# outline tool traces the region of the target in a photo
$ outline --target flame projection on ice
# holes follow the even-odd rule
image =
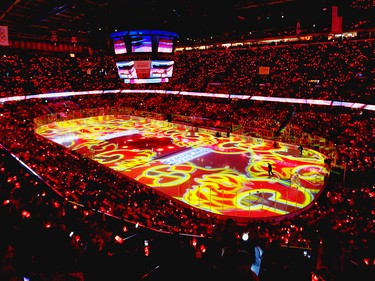
[[[282,143],[275,149],[271,141],[234,135],[227,137],[218,137],[211,131],[199,129],[192,137],[189,128],[176,124],[146,118],[108,115],[56,122],[38,127],[35,132],[49,139],[57,141],[69,149],[74,150],[96,161],[187,204],[212,213],[243,218],[267,218],[281,216],[298,211],[310,205],[318,195],[324,186],[324,179],[328,172],[324,163],[324,155],[314,150],[306,148],[302,157],[296,146]],[[274,176],[268,178],[267,167],[268,162],[273,166]]]

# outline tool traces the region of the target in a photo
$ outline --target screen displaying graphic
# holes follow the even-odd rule
[[[155,60],[151,62],[151,67],[150,78],[167,77],[169,78],[172,77],[174,61],[169,61]]]
[[[135,62],[134,60],[134,65],[137,76],[137,78],[146,79],[152,77],[150,76],[151,72],[151,61],[149,60],[136,60]]]
[[[168,82],[169,80],[169,78],[133,78],[129,79],[124,79],[124,83],[129,84],[144,84],[157,83],[161,83]]]
[[[118,70],[119,77],[123,79],[137,78],[137,74],[134,65],[134,61],[128,61],[124,62],[116,62],[116,66]]]
[[[174,50],[174,43],[175,39],[179,37],[175,32],[164,31],[160,30],[127,30],[113,33],[109,36],[112,40],[115,54],[147,53],[151,53],[156,54],[161,53],[165,54],[168,53],[172,54]]]
[[[116,38],[113,40],[114,50],[115,54],[123,54],[127,53],[126,45],[123,37],[118,37],[120,38]]]
[[[172,76],[174,63],[173,59],[174,45],[175,39],[179,37],[176,33],[167,31],[157,30],[129,30],[112,33],[110,36],[113,43],[114,52],[117,58],[116,66],[118,70],[119,78],[123,79],[124,83],[132,84],[157,83],[168,82]]]
[[[141,60],[137,61],[131,61],[117,62],[116,64],[118,71],[119,77],[124,80],[125,83],[153,83],[168,82],[171,77],[172,78],[174,61],[164,60]]]
[[[131,36],[131,48],[133,53],[151,53],[152,51],[152,45],[151,36],[145,35],[141,36]]]
[[[158,48],[158,52],[163,53],[172,53],[173,51],[173,38],[165,36],[160,36],[159,39]]]

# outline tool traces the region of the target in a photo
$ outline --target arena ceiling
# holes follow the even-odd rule
[[[116,30],[139,29],[163,29],[177,32],[182,37],[190,37],[195,38],[219,35],[225,33],[242,32],[262,28],[268,28],[267,23],[271,26],[278,26],[278,20],[286,25],[295,26],[297,18],[310,16],[314,14],[314,10],[321,11],[322,6],[331,4],[333,0],[221,0],[117,0],[113,1],[105,0],[82,0],[78,1],[70,0],[0,0],[0,25],[8,26],[9,38],[28,39],[49,39],[52,33],[56,33],[58,38],[62,40],[76,36],[79,41],[87,41],[94,38],[100,38],[99,33],[105,37]]]

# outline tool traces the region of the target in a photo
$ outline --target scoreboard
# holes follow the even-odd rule
[[[116,65],[119,76],[126,83],[157,83],[168,82],[173,73],[173,67],[174,63],[173,58],[176,41],[179,37],[177,33],[168,31],[158,30],[128,30],[113,33],[110,35],[113,45],[113,50],[116,57]]]

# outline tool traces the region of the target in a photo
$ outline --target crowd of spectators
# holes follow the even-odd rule
[[[158,255],[152,253],[169,253],[167,262],[183,272],[189,271],[188,276],[208,271],[213,276],[222,276],[239,270],[236,265],[229,266],[225,257],[218,254],[222,248],[235,249],[231,260],[244,261],[240,234],[252,225],[251,232],[256,231],[265,254],[264,270],[259,277],[263,281],[288,274],[288,279],[303,280],[296,272],[303,268],[299,260],[283,259],[285,246],[311,249],[312,263],[306,272],[324,270],[326,280],[341,280],[345,276],[365,273],[369,281],[374,275],[374,178],[374,142],[375,125],[373,112],[359,109],[328,108],[306,105],[291,106],[287,104],[175,95],[136,93],[81,96],[53,99],[35,99],[7,102],[0,105],[0,117],[1,171],[0,175],[1,215],[4,222],[6,238],[1,243],[2,266],[1,273],[4,280],[19,280],[24,275],[36,280],[98,280],[100,272],[114,277],[118,274],[127,274],[129,279],[140,280],[144,272],[149,272],[145,279],[151,280],[159,271],[152,272]],[[240,124],[244,128],[260,128],[276,134],[285,126],[297,134],[307,133],[322,136],[335,145],[337,154],[336,164],[344,169],[334,170],[324,192],[310,208],[296,216],[279,221],[255,221],[245,225],[234,225],[230,242],[222,237],[228,221],[205,212],[178,203],[81,155],[48,141],[34,133],[34,118],[55,113],[93,109],[99,106],[105,110],[126,107],[155,113],[203,117],[212,120]],[[338,43],[254,48],[250,50],[225,50],[214,52],[191,52],[176,54],[174,76],[169,83],[157,85],[131,85],[135,90],[152,88],[199,91],[210,91],[213,83],[222,83],[223,87],[214,87],[215,91],[226,91],[243,94],[373,102],[374,76],[374,54],[373,41],[359,41]],[[118,79],[113,57],[66,58],[25,54],[6,54],[0,59],[1,98],[38,93],[101,89],[113,89],[127,87]],[[146,255],[146,245],[128,248],[133,235],[147,237],[150,233],[150,260]],[[258,77],[258,66],[271,66],[270,76]],[[309,81],[310,75],[319,77],[320,82],[312,85]],[[141,271],[136,271],[136,263],[145,264]],[[186,269],[177,263],[179,259],[185,262]],[[197,264],[196,260],[203,261],[204,268]]]
[[[326,43],[296,44],[275,46],[251,47],[247,49],[228,49],[209,51],[175,52],[173,76],[168,83],[164,83],[153,85],[131,85],[135,88],[156,88],[189,91],[215,92],[229,94],[240,94],[279,97],[289,97],[361,102],[374,104],[374,98],[372,94],[374,90],[374,39],[358,41],[345,40]],[[0,87],[0,97],[4,97],[34,93],[70,91],[77,91],[91,89],[113,89],[124,88],[123,82],[118,76],[114,56],[107,55],[92,57],[88,60],[84,57],[41,57],[37,55],[4,54],[0,59],[0,75],[4,81]],[[259,70],[262,66],[269,67],[269,75],[259,75]]]

